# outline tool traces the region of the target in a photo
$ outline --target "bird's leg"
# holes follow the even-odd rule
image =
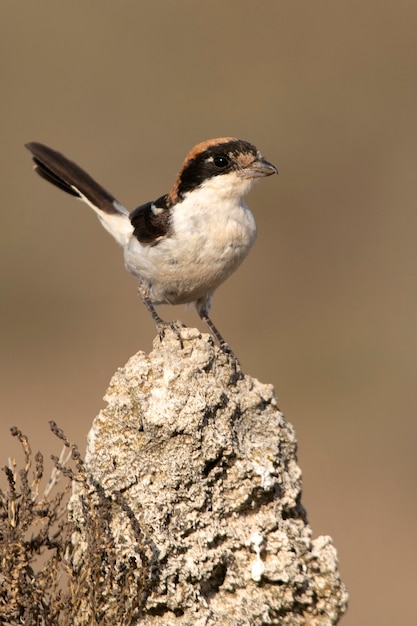
[[[230,356],[234,364],[235,374],[239,379],[238,371],[241,375],[241,366],[236,356],[233,351],[224,339],[219,331],[209,316],[208,312],[211,302],[211,296],[196,301],[197,311],[200,317],[208,326],[212,334],[218,342],[221,349]]]
[[[164,334],[164,330],[168,323],[161,319],[157,313],[152,303],[149,298],[141,293],[139,288],[139,293],[144,304],[150,313],[157,327],[158,332],[161,339],[163,338]]]
[[[228,353],[233,354],[233,352],[226,342],[217,328],[212,321],[207,312],[203,311],[199,311],[200,318],[206,323],[214,337],[216,338],[220,346],[224,351]]]
[[[151,315],[156,325],[161,342],[164,337],[167,327],[171,328],[176,334],[182,349],[183,347],[183,343],[181,335],[177,323],[172,322],[170,323],[163,320],[157,313],[148,295],[145,294],[143,286],[139,284],[138,292],[144,304]]]
[[[198,308],[197,310],[201,319],[206,323],[214,337],[216,338],[220,346],[221,350],[227,354],[230,358],[233,366],[233,373],[230,379],[230,383],[233,384],[243,377],[243,375],[240,363],[233,351],[227,343],[223,338],[221,334],[217,328],[214,324],[206,311],[200,311]]]

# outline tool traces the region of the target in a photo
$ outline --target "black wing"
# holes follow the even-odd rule
[[[131,212],[129,216],[131,223],[134,228],[134,236],[142,243],[155,243],[160,239],[168,234],[171,228],[170,219],[171,212],[168,207],[168,196],[166,195],[153,202],[149,202],[138,207]]]

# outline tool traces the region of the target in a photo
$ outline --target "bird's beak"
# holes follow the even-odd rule
[[[274,174],[278,174],[278,169],[272,164],[262,157],[260,157],[254,161],[249,165],[241,169],[239,173],[242,178],[255,178],[269,176]]]

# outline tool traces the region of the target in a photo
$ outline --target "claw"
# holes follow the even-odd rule
[[[157,328],[159,337],[161,342],[164,339],[167,328],[174,332],[179,342],[182,350],[184,346],[180,330],[180,329],[186,327],[185,324],[178,321],[166,322],[161,319],[157,322]]]
[[[223,341],[220,345],[221,350],[229,357],[233,371],[230,377],[229,384],[235,384],[239,380],[243,378],[243,374],[241,366],[239,361],[234,353],[230,347],[227,343]]]

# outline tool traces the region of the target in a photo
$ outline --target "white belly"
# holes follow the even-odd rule
[[[248,253],[256,237],[256,225],[252,214],[245,204],[221,203],[222,211],[218,210],[211,204],[196,204],[193,196],[193,205],[185,200],[174,208],[171,234],[154,244],[142,244],[132,237],[125,249],[125,260],[127,269],[146,285],[149,297],[154,304],[172,303],[177,304],[192,302],[202,297],[212,294],[216,288],[234,272]]]

